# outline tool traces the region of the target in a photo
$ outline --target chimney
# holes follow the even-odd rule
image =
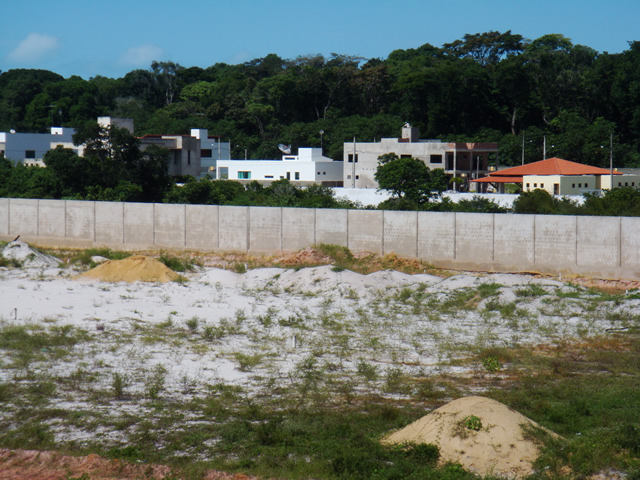
[[[402,140],[410,142],[417,142],[419,139],[419,132],[418,128],[412,127],[407,121],[402,128]]]

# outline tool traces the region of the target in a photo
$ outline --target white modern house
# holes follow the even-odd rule
[[[287,179],[294,183],[307,184],[321,184],[329,186],[343,186],[343,169],[342,162],[323,156],[321,148],[300,148],[297,155],[284,154],[280,160],[217,160],[217,179],[223,179],[247,181],[256,180],[262,183],[283,179]]]
[[[190,135],[147,135],[140,137],[140,147],[142,151],[152,144],[168,149],[170,153],[170,158],[168,167],[170,175],[175,176],[189,175],[199,177],[208,174],[215,179],[217,159],[230,158],[230,147],[229,142],[223,142],[219,136],[211,136],[206,129],[192,129]],[[44,167],[43,157],[49,151],[59,146],[73,150],[81,157],[84,153],[84,147],[73,145],[73,137],[77,129],[64,127],[51,127],[50,133],[30,133],[0,132],[0,153],[10,160],[30,166],[39,166]],[[125,129],[134,134],[134,121],[130,118],[103,116],[97,118],[97,123],[103,127],[113,126]]]
[[[378,164],[378,156],[389,153],[394,153],[400,157],[412,157],[422,160],[431,169],[443,169],[449,178],[460,177],[465,185],[469,185],[468,181],[488,174],[489,155],[498,153],[498,143],[490,143],[444,142],[440,140],[431,140],[419,139],[419,130],[406,123],[402,129],[402,134],[400,138],[383,138],[378,142],[344,142],[344,160],[343,164],[344,186],[354,188],[378,188],[374,177]]]

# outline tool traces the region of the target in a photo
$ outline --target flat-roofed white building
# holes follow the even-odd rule
[[[217,160],[217,179],[224,179],[246,181],[256,180],[262,183],[283,179],[287,179],[294,183],[313,184],[321,184],[331,186],[342,186],[343,178],[343,171],[342,162],[323,156],[321,148],[300,148],[297,155],[284,154],[280,160]]]

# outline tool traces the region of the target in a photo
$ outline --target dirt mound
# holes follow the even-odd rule
[[[135,255],[122,260],[110,260],[86,272],[75,277],[75,279],[95,279],[107,282],[134,282],[138,281],[149,282],[167,282],[177,280],[181,276],[169,268],[159,261],[150,257],[139,255]]]
[[[511,478],[520,478],[533,473],[532,464],[539,455],[538,445],[526,432],[528,428],[543,428],[531,420],[501,403],[485,397],[474,396],[459,399],[449,403],[385,438],[382,443],[392,444],[415,443],[427,443],[439,445],[442,463],[457,462],[469,471],[482,475],[493,475]]]

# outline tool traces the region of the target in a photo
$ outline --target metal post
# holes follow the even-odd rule
[[[611,134],[610,139],[610,180],[611,184],[610,186],[610,190],[612,190],[614,185],[613,180],[613,134]]]
[[[355,188],[355,174],[356,168],[355,170],[356,156],[356,138],[354,135],[353,145],[353,149],[352,168],[352,188]]]
[[[454,144],[453,168],[453,177],[455,178],[457,177],[456,172],[457,174],[457,148]],[[457,192],[457,182],[454,182],[454,192]]]

